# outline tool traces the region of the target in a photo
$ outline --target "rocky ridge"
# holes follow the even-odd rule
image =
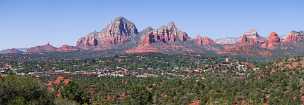
[[[79,38],[76,43],[76,46],[64,45],[58,48],[48,44],[38,46],[29,48],[24,52],[29,53],[57,52],[93,51],[101,51],[114,50],[119,52],[134,53],[143,53],[156,52],[160,53],[164,52],[169,53],[173,53],[177,52],[184,53],[204,53],[204,51],[212,52],[216,54],[240,55],[261,56],[272,56],[273,52],[282,51],[282,53],[287,52],[296,53],[299,49],[303,48],[304,38],[304,31],[292,31],[282,38],[275,32],[271,32],[267,38],[262,37],[259,33],[253,30],[245,33],[237,40],[234,38],[222,39],[214,40],[207,37],[203,37],[199,36],[193,39],[189,37],[187,33],[179,29],[173,21],[167,24],[155,29],[151,28],[147,28],[139,33],[134,23],[130,21],[123,17],[116,17],[113,21],[100,31],[98,33],[97,31],[89,33],[83,37]],[[16,49],[7,49],[0,52],[9,53],[18,53],[23,52]]]

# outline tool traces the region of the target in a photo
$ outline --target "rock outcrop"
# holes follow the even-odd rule
[[[57,51],[60,52],[70,52],[79,51],[79,49],[77,47],[73,46],[65,45],[60,46],[62,47],[57,48]]]
[[[294,31],[290,32],[287,36],[282,39],[279,37],[277,33],[273,32],[266,38],[262,37],[254,30],[244,33],[241,37],[229,38],[217,39],[215,41],[207,37],[203,37],[199,36],[192,40],[191,39],[186,32],[184,32],[177,28],[174,22],[169,23],[156,29],[150,27],[145,29],[140,32],[139,33],[135,25],[135,24],[123,17],[118,17],[110,24],[109,24],[99,32],[92,32],[81,38],[77,41],[75,46],[64,45],[58,48],[48,44],[43,45],[29,48],[22,52],[34,53],[53,52],[65,52],[84,51],[82,50],[91,51],[103,51],[107,54],[114,52],[115,54],[128,53],[147,53],[151,52],[164,53],[196,54],[208,54],[213,53],[229,55],[242,55],[263,56],[282,55],[283,53],[288,54],[296,54],[301,55],[304,51],[304,31]],[[0,53],[19,53],[20,51],[16,49],[7,49],[9,50],[0,51]]]
[[[159,52],[161,51],[157,48],[151,45],[150,40],[150,36],[148,35],[144,35],[146,36],[143,36],[140,40],[138,44],[135,48],[128,49],[126,52],[127,53],[146,53],[150,52],[148,53],[154,53]]]
[[[280,38],[276,32],[271,32],[267,39],[266,44],[265,42],[262,46],[263,48],[274,49],[278,47],[281,43],[281,39]]]
[[[182,31],[177,28],[174,22],[170,22],[170,23],[161,27],[157,29],[153,29],[147,32],[143,33],[143,35],[139,41],[138,45],[134,48],[130,49],[125,52],[130,53],[138,53],[157,52],[163,52],[178,51],[176,50],[183,51],[190,51],[190,49],[186,48],[183,46],[179,45],[179,44],[184,42],[190,39],[190,38],[187,33]]]
[[[169,43],[182,42],[186,41],[190,38],[187,33],[179,30],[176,26],[174,22],[170,22],[168,25],[160,27],[160,28],[147,33],[144,37],[147,39],[145,39],[146,41],[144,42],[153,43]]]
[[[28,53],[36,53],[51,52],[56,52],[57,50],[57,48],[48,43],[47,44],[39,46],[33,47],[32,47],[28,49],[27,50]]]
[[[222,54],[239,55],[243,55],[260,56],[271,56],[272,54],[272,52],[267,49],[263,49],[262,46],[264,46],[267,41],[266,39],[262,37],[255,31],[251,31],[249,32],[245,32],[238,42],[234,44],[228,45],[221,45],[224,47],[218,53],[218,54]]]
[[[133,37],[138,34],[138,32],[136,26],[130,21],[123,17],[116,17],[115,20],[100,32],[94,32],[90,33],[84,37],[80,38],[77,42],[77,44],[76,46],[82,49],[102,48],[111,48],[112,46],[119,45],[123,44],[131,40],[132,40]]]
[[[253,31],[249,32],[245,32],[241,38],[239,42],[239,44],[244,45],[258,46],[264,43],[265,43],[265,39],[259,35],[256,31]]]
[[[197,36],[195,40],[196,45],[201,46],[212,46],[216,44],[217,43],[213,42],[215,41],[210,38],[205,36],[206,37]]]
[[[290,31],[286,37],[284,37],[283,41],[285,44],[292,43],[301,42],[299,41],[304,41],[304,32],[302,31],[298,32],[296,31],[292,31],[291,33]]]

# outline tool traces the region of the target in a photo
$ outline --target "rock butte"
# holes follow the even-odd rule
[[[148,28],[140,32],[137,29],[134,23],[130,21],[123,17],[116,17],[113,21],[100,31],[98,33],[97,31],[89,33],[83,37],[79,38],[76,43],[76,46],[64,45],[58,48],[51,45],[49,43],[44,45],[28,48],[25,52],[29,53],[54,52],[62,52],[85,51],[103,51],[111,49],[128,53],[135,53],[158,52],[169,52],[201,53],[205,51],[209,51],[213,52],[217,54],[229,54],[234,55],[238,54],[247,55],[271,56],[275,49],[279,49],[283,51],[287,49],[292,49],[294,50],[302,48],[303,45],[298,42],[304,42],[304,31],[296,32],[298,31],[293,31],[287,34],[284,38],[280,38],[276,32],[271,32],[269,36],[265,38],[259,35],[257,31],[252,31],[246,32],[236,41],[232,38],[229,39],[229,44],[216,43],[219,42],[228,42],[225,40],[218,40],[215,42],[212,38],[198,36],[192,40],[187,33],[179,29],[173,21],[156,29]],[[1,53],[19,53],[23,51],[16,49],[8,49],[0,52]]]

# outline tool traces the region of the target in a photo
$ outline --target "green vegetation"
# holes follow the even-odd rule
[[[21,63],[10,63],[15,64],[12,68],[20,66],[24,68],[26,64],[30,64],[30,67],[38,67],[26,69],[36,69],[42,71],[51,71],[55,68],[65,69],[71,71],[80,69],[89,70],[101,68],[109,68],[115,71],[122,67],[131,71],[137,71],[130,73],[154,73],[158,77],[140,77],[129,75],[121,77],[117,76],[105,76],[101,77],[93,76],[86,76],[78,78],[71,76],[73,74],[63,74],[72,81],[66,84],[62,80],[59,85],[53,85],[53,91],[47,91],[48,81],[54,80],[54,77],[42,78],[35,78],[28,76],[17,76],[12,72],[7,75],[3,75],[0,80],[0,103],[4,105],[187,105],[194,102],[198,102],[202,105],[265,105],[299,105],[304,103],[304,57],[289,58],[277,60],[273,62],[256,64],[252,67],[246,66],[248,62],[242,63],[234,58],[226,62],[224,58],[211,57],[207,58],[196,56],[190,56],[140,55],[133,55],[129,56],[121,56],[80,60],[70,60],[28,61]],[[173,74],[185,76],[174,76],[162,75],[163,71]],[[185,68],[192,72],[183,72]],[[200,72],[194,72],[194,70],[200,70]],[[158,71],[157,73],[150,71]],[[56,95],[59,91],[60,95]]]
[[[54,97],[50,95],[47,91],[46,87],[38,80],[26,77],[19,77],[12,75],[0,79],[0,103],[3,105],[53,105],[52,103],[54,99]]]
[[[179,105],[183,105],[191,103],[194,100],[200,100],[202,105],[230,105],[234,103],[243,104],[245,103],[251,105],[262,105],[263,103],[267,103],[271,105],[297,105],[301,104],[301,97],[304,91],[304,86],[303,82],[304,78],[304,72],[280,72],[264,78],[256,79],[255,76],[242,80],[238,78],[232,78],[218,77],[215,75],[210,74],[203,79],[196,78],[186,79],[182,79],[176,78],[172,79],[160,78],[93,78],[85,80],[76,80],[84,89],[94,83],[95,89],[93,103],[112,104],[147,105],[145,104],[168,105],[174,104]]]
[[[5,105],[52,105],[56,103],[58,105],[64,105],[75,104],[73,105],[86,104],[104,105],[113,104],[140,105],[147,105],[151,104],[164,105],[172,104],[181,105],[185,105],[190,103],[194,100],[200,100],[202,105],[212,105],[216,104],[221,105],[230,105],[234,103],[254,105],[260,105],[264,103],[268,103],[272,105],[297,105],[301,104],[301,97],[303,96],[304,88],[304,72],[278,72],[264,78],[258,79],[254,76],[248,78],[243,80],[239,78],[232,78],[218,77],[213,74],[208,74],[205,79],[197,78],[182,79],[178,78],[166,79],[168,78],[137,78],[127,77],[90,78],[77,80],[73,80],[69,85],[61,88],[62,97],[55,98],[46,91],[46,86],[41,84],[38,80],[32,79],[28,77],[24,77],[8,76],[1,80],[0,88],[1,94],[1,103]]]

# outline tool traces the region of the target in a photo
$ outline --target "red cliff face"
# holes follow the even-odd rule
[[[167,43],[182,42],[186,41],[191,38],[187,35],[187,33],[181,31],[176,27],[175,23],[172,22],[167,25],[160,28],[147,33],[145,36],[147,38],[149,38],[149,43]]]
[[[295,43],[300,41],[304,41],[304,32],[299,32],[293,31],[289,33],[288,34],[283,40],[284,43],[286,44],[291,43]]]
[[[99,34],[99,32],[91,32],[93,33],[89,33],[87,36],[80,38],[77,42],[77,46],[81,48],[87,49],[92,48],[98,46],[98,37],[97,37]]]
[[[93,32],[84,37],[80,38],[77,42],[77,47],[84,49],[99,48],[109,48],[115,45],[123,44],[133,39],[131,38],[134,37],[138,32],[136,26],[131,22],[123,17],[117,17],[115,20],[100,32]]]
[[[79,49],[77,47],[73,46],[65,45],[63,45],[56,50],[59,52],[69,52],[78,51]]]
[[[271,56],[272,54],[272,52],[266,49],[263,49],[260,47],[264,46],[267,41],[256,32],[254,31],[250,32],[245,32],[243,36],[240,38],[239,42],[236,43],[231,45],[223,45],[223,49],[220,51],[216,53],[220,54],[224,54],[239,55],[250,55],[267,56]]]
[[[239,42],[239,44],[243,45],[258,46],[264,43],[265,43],[265,39],[260,36],[257,32],[245,32],[243,36],[241,38]]]
[[[195,43],[200,46],[203,46],[201,45],[206,46],[212,46],[216,44],[214,41],[215,40],[210,39],[209,37],[205,37],[197,36],[195,40]]]
[[[50,52],[56,52],[57,50],[57,48],[53,46],[48,43],[47,44],[39,46],[29,48],[28,50],[27,48],[27,52],[31,53],[35,53]]]
[[[138,46],[134,48],[129,49],[125,52],[130,53],[141,53],[156,52],[160,52],[158,48],[156,48],[151,45],[149,35],[144,35],[146,36],[143,36],[138,44]]]
[[[177,45],[177,43],[182,42],[184,42],[190,39],[190,38],[187,34],[187,33],[181,31],[176,27],[175,23],[172,22],[168,24],[168,25],[160,27],[159,29],[152,30],[145,33],[144,33],[137,46],[136,47],[136,48],[129,49],[129,50],[125,52],[130,53],[137,53],[154,52],[167,51],[178,50],[176,49],[183,50],[190,50],[188,49],[187,49],[183,46]],[[154,45],[154,44],[158,44],[159,45]]]
[[[179,30],[173,22],[156,29],[148,28],[144,30],[139,33],[136,27],[133,23],[126,19],[122,17],[117,17],[114,21],[99,32],[92,32],[85,36],[81,38],[77,41],[76,46],[72,46],[64,45],[58,48],[55,47],[49,44],[29,48],[26,52],[30,53],[53,52],[69,52],[82,50],[93,51],[117,50],[117,52],[140,53],[150,52],[171,53],[203,53],[208,52],[212,53],[238,55],[256,55],[267,56],[275,54],[273,49],[288,51],[293,51],[297,53],[303,53],[301,49],[303,49],[304,35],[303,31],[298,32],[294,31],[290,32],[285,38],[281,39],[280,38],[277,33],[273,32],[269,35],[267,39],[262,37],[255,31],[246,32],[239,38],[228,38],[220,39],[215,41],[207,37],[201,37],[199,36],[195,39],[190,41],[189,42],[190,38],[186,32]],[[14,53],[19,51],[13,49],[6,50],[0,51],[1,55],[3,53],[10,52]],[[194,42],[197,46],[193,46]]]
[[[269,35],[266,43],[264,45],[263,43],[263,48],[273,49],[278,47],[280,45],[281,41],[281,40],[277,33],[275,32],[271,32],[273,33],[269,33],[271,34]]]

